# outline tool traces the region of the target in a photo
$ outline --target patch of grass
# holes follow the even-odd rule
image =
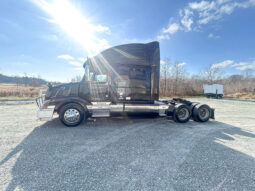
[[[33,100],[36,98],[30,97],[0,97],[0,101],[28,101]]]
[[[162,98],[160,95],[160,99],[166,99],[179,98],[200,98],[205,96],[201,95],[193,96],[188,95],[186,96],[172,96],[166,97],[162,96]]]
[[[224,95],[225,98],[231,98],[246,99],[255,99],[255,94],[254,94],[250,92],[247,93],[243,92],[244,93],[240,92],[238,93],[236,93]]]
[[[42,86],[36,87],[20,85],[10,84],[0,84],[0,98],[1,100],[5,99],[7,100],[12,99],[17,100],[18,98],[22,100],[27,99],[33,99],[38,96],[38,91],[41,89],[47,89],[47,86]]]

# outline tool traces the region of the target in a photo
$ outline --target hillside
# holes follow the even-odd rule
[[[47,81],[39,78],[33,77],[29,77],[25,76],[21,77],[15,76],[8,76],[1,74],[0,75],[0,83],[9,84],[16,84],[18,85],[22,84],[26,86],[37,86],[46,85],[47,83]]]

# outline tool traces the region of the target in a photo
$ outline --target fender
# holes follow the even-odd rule
[[[51,100],[49,105],[55,105],[55,112],[58,112],[61,107],[66,104],[71,103],[76,103],[81,105],[84,109],[85,111],[89,110],[87,109],[87,105],[91,105],[91,103],[90,102],[79,97],[63,97],[61,98],[55,98]]]

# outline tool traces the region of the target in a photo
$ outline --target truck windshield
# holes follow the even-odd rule
[[[87,81],[89,81],[89,66],[87,64],[85,67],[85,75],[84,76]]]
[[[85,70],[84,79],[87,81],[91,81],[92,78],[94,73],[92,72],[94,71],[90,71],[90,69],[88,65],[85,66]]]
[[[89,65],[86,65],[84,69],[85,69],[85,73],[83,79],[87,81],[93,81],[94,72],[90,70],[90,69]]]

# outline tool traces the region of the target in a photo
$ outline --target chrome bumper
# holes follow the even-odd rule
[[[41,121],[48,121],[52,120],[54,111],[54,108],[49,108],[45,107],[47,100],[45,103],[44,99],[44,95],[45,95],[43,90],[40,90],[38,96],[35,100],[38,108],[37,113],[37,119]]]
[[[37,119],[41,121],[51,121],[53,117],[53,115],[54,109],[38,109],[37,112]]]

